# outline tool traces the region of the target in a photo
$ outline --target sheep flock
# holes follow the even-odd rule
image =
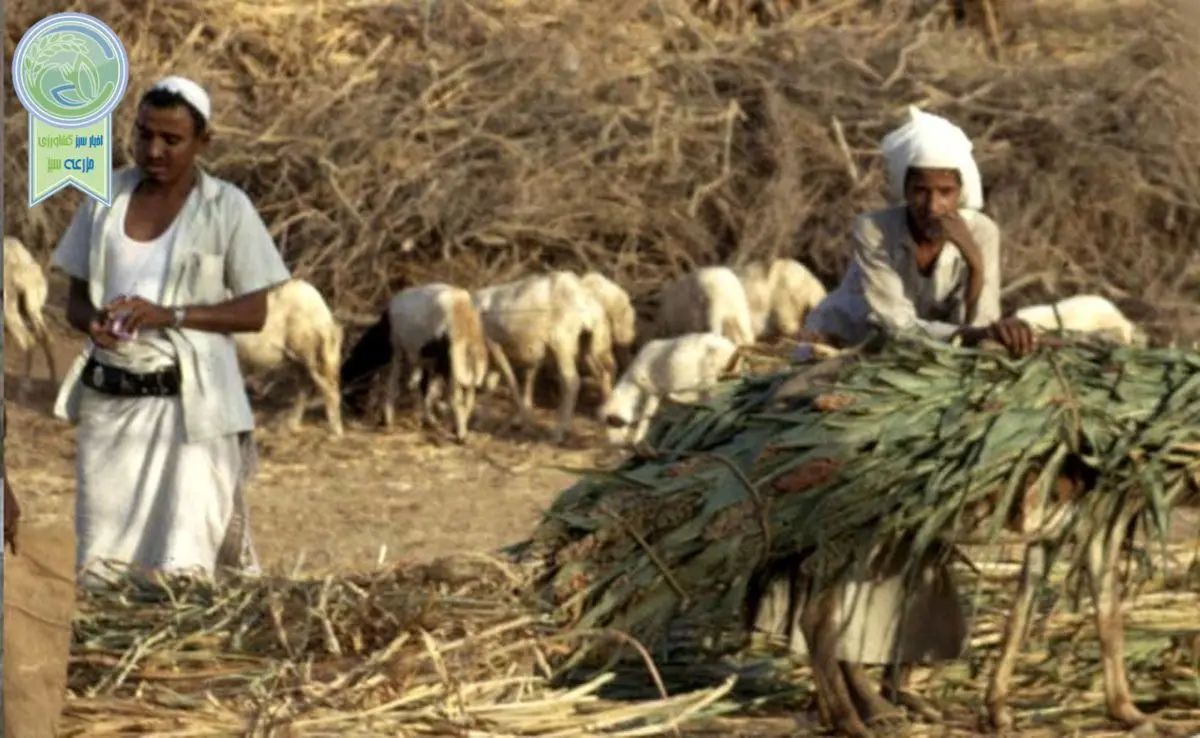
[[[602,273],[555,271],[473,289],[438,282],[401,289],[382,311],[379,327],[364,336],[356,350],[379,356],[365,375],[386,367],[381,417],[384,428],[392,428],[401,385],[413,397],[418,423],[443,427],[438,415],[450,415],[447,425],[456,441],[466,442],[479,395],[505,389],[513,401],[512,422],[531,428],[535,381],[547,367],[560,388],[556,427],[549,430],[549,440],[560,444],[571,435],[584,377],[594,382],[602,401],[595,421],[604,425],[610,445],[637,445],[662,402],[701,399],[714,384],[740,369],[739,357],[756,344],[794,337],[801,331],[806,315],[828,296],[825,287],[800,261],[777,258],[736,266],[702,266],[664,283],[656,296],[653,318],[640,324],[629,292]],[[343,436],[344,329],[318,290],[298,277],[271,291],[267,323],[260,333],[235,335],[239,359],[248,374],[289,372],[298,379],[288,428],[297,430],[315,392],[320,397],[330,434]],[[26,391],[34,341],[44,350],[54,381],[57,373],[43,314],[48,289],[45,273],[18,239],[4,238],[5,331],[26,357],[22,394]],[[1080,295],[1051,304],[1024,307],[1014,314],[1042,332],[1059,330],[1099,334],[1126,344],[1145,345],[1146,333],[1103,296]]]

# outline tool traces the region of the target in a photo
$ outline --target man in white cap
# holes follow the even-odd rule
[[[950,121],[910,107],[910,121],[884,138],[882,146],[894,206],[858,216],[852,227],[853,258],[841,284],[807,317],[805,329],[842,346],[860,344],[874,331],[895,334],[914,331],[943,341],[960,336],[968,346],[987,338],[999,342],[1018,356],[1033,348],[1033,330],[1021,321],[1000,318],[1000,238],[998,226],[982,212],[983,198],[979,171],[967,135]]]
[[[54,252],[53,262],[70,277],[67,320],[91,339],[62,384],[55,414],[78,424],[76,528],[78,541],[77,563],[88,582],[100,560],[112,560],[148,569],[212,573],[219,567],[257,569],[242,493],[254,463],[253,420],[231,333],[260,331],[266,319],[268,291],[291,277],[266,227],[245,191],[202,170],[196,163],[210,141],[211,103],[208,94],[194,81],[172,76],[155,83],[140,98],[133,132],[135,166],[116,172],[112,207],[89,201],[82,204]]]

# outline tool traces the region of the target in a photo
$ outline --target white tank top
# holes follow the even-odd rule
[[[104,301],[105,305],[120,295],[131,296],[136,295],[156,304],[161,301],[169,262],[178,229],[179,217],[174,220],[164,233],[151,241],[138,241],[126,235],[125,228],[129,200],[125,199],[124,203],[115,208],[114,217],[109,220],[110,236],[107,249]],[[122,340],[114,350],[94,349],[95,358],[102,363],[123,368],[135,372],[151,372],[165,368],[175,363],[175,351],[162,330],[140,329],[135,340]]]

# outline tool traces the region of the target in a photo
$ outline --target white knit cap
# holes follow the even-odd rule
[[[980,173],[973,155],[973,144],[962,129],[943,117],[924,112],[914,106],[909,106],[909,121],[883,138],[881,148],[887,167],[892,200],[898,204],[904,202],[904,180],[909,168],[957,169],[962,177],[962,207],[979,210],[984,206]]]
[[[208,94],[200,85],[189,79],[179,76],[168,76],[156,82],[150,87],[150,91],[157,90],[165,90],[180,95],[202,115],[206,122],[211,121],[211,102]]]

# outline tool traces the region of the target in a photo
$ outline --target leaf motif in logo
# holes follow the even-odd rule
[[[96,99],[99,86],[99,74],[92,61],[85,56],[79,55],[76,61],[76,89],[78,97],[85,103],[93,103]]]
[[[80,102],[78,92],[79,87],[77,65],[66,62],[59,64],[59,73],[66,84],[56,86],[50,90],[52,97],[59,103],[72,108]]]

